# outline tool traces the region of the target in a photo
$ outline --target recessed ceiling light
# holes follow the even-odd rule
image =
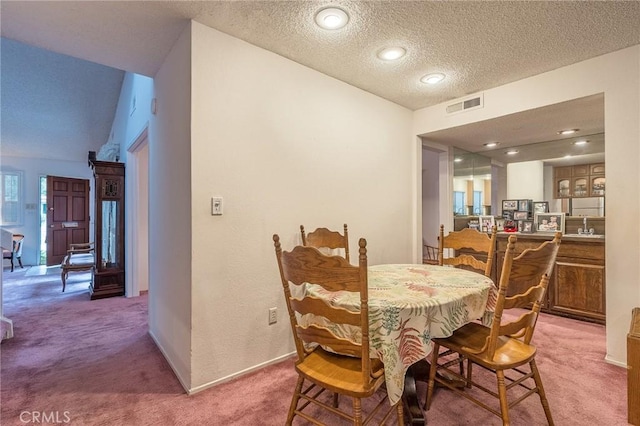
[[[422,82],[428,84],[436,84],[442,81],[445,77],[445,75],[441,73],[431,73],[433,74],[428,74],[424,76],[419,80]]]
[[[568,154],[563,157],[564,158],[569,158],[573,157],[569,154]]]
[[[558,134],[565,135],[576,133],[580,129],[566,129],[558,132]]]
[[[338,8],[331,7],[322,9],[316,14],[315,18],[316,24],[323,28],[330,30],[334,30],[342,28],[348,23],[349,17],[347,13],[343,10]]]
[[[508,150],[510,151],[506,151],[505,154],[510,155],[514,155],[518,153],[520,151],[516,150]]]
[[[497,142],[491,142],[483,144],[484,146],[489,148],[498,146],[501,143]]]
[[[396,60],[402,57],[406,54],[406,50],[401,47],[388,47],[379,51],[377,55],[380,59],[388,61]]]
[[[588,143],[590,141],[586,140],[579,140],[572,143],[575,145],[584,145]]]
[[[463,160],[460,158],[456,158],[455,157],[454,162],[460,162]]]

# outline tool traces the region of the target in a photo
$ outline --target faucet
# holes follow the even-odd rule
[[[583,228],[578,230],[579,232],[577,233],[582,234],[580,233],[592,235],[594,234],[594,230],[593,228],[589,229],[587,225],[587,219],[586,215],[583,219]]]

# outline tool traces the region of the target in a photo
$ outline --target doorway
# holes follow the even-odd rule
[[[127,198],[126,202],[128,206],[127,212],[128,216],[125,220],[127,240],[131,247],[126,253],[126,297],[133,297],[149,292],[149,247],[148,243],[149,193],[149,157],[148,128],[145,128],[127,151],[126,156],[127,169],[126,190]]]

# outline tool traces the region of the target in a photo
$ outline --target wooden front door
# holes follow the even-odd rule
[[[47,266],[60,264],[67,252],[71,243],[85,243],[90,241],[89,226],[90,219],[89,214],[89,198],[90,184],[89,180],[54,176],[47,176],[47,262]]]

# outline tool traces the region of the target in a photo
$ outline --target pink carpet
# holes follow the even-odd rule
[[[188,397],[147,332],[147,298],[141,297],[132,299],[116,298],[88,301],[87,274],[70,274],[65,293],[61,293],[61,282],[55,269],[46,273],[37,267],[13,272],[4,271],[4,289],[5,315],[14,321],[15,337],[1,342],[0,387],[1,406],[0,425],[11,425],[64,423],[74,425],[280,425],[284,423],[296,377],[291,359]],[[605,363],[605,331],[603,326],[542,314],[534,339],[539,351],[537,359],[556,425],[627,425],[626,386],[626,369]],[[498,418],[443,389],[438,389],[427,417],[430,425],[501,425]],[[537,396],[533,396],[511,410],[512,424],[525,426],[547,424]],[[424,398],[425,386],[418,382],[419,395]],[[329,425],[343,424],[327,418]],[[297,419],[295,424],[305,424]]]

